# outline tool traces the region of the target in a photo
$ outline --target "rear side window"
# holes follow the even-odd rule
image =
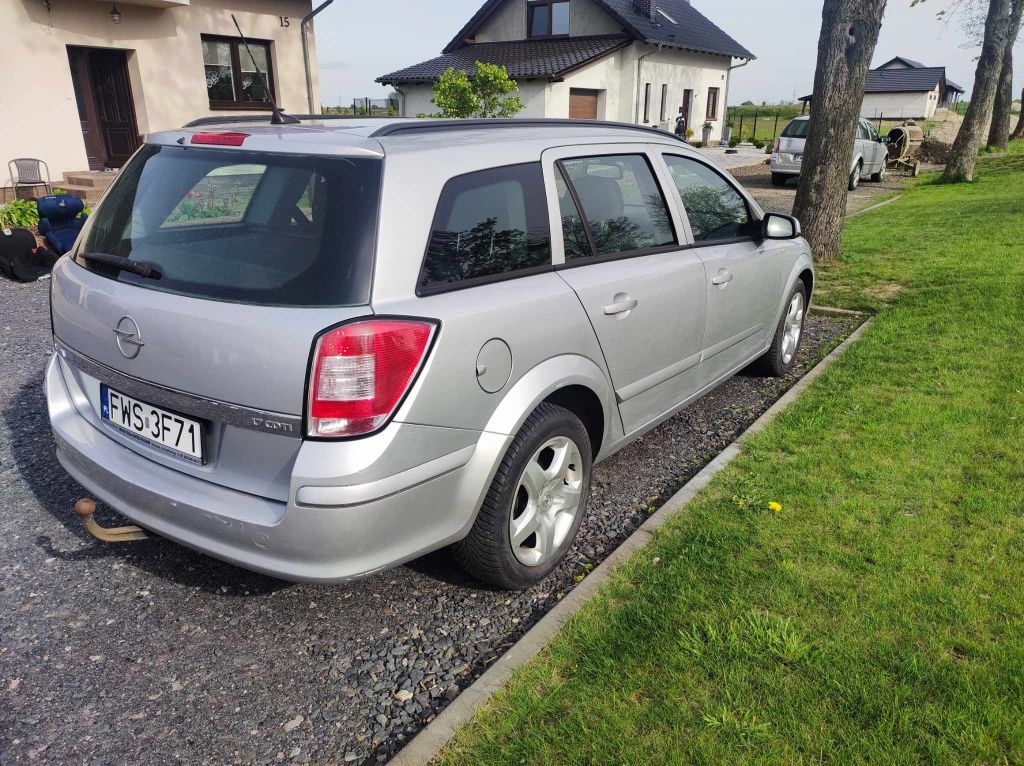
[[[690,225],[694,241],[698,243],[749,236],[752,232],[749,211],[746,201],[734,187],[716,171],[701,163],[685,157],[666,155],[665,159],[683,203]]]
[[[540,272],[551,268],[550,233],[542,175],[538,162],[501,167],[462,175],[448,181],[441,193],[418,285],[419,294],[434,293],[469,286],[482,282]]]
[[[642,251],[675,244],[676,240],[665,201],[645,157],[641,155],[616,155],[567,159],[559,163],[573,195],[581,210],[592,247],[582,254],[566,245],[566,261],[591,255],[603,256]],[[562,202],[563,229],[566,241],[580,239],[573,231],[565,231],[566,211],[570,206]]]
[[[784,137],[805,138],[808,124],[808,120],[793,120],[785,127],[781,134]]]
[[[306,306],[358,305],[368,303],[377,223],[382,162],[378,159],[301,156],[176,146],[171,147],[146,145],[125,168],[94,216],[80,251],[104,253],[129,258],[154,267],[162,274],[157,281],[79,258],[79,263],[94,272],[142,287],[195,297],[261,305]]]

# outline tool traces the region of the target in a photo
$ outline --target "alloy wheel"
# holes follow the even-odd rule
[[[798,348],[802,332],[804,313],[804,297],[802,293],[798,292],[793,295],[784,320],[782,351],[782,358],[783,364],[788,365],[792,362]]]
[[[552,558],[569,535],[579,512],[584,475],[582,458],[578,446],[569,437],[559,436],[549,440],[532,455],[519,479],[510,516],[509,533],[512,550],[518,561],[528,567],[540,566]]]

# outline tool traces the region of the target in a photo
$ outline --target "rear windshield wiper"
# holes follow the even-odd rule
[[[135,274],[144,278],[160,279],[162,275],[158,270],[140,262],[125,257],[99,252],[79,252],[78,255],[85,260],[98,263]]]

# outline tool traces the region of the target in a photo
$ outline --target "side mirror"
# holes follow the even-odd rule
[[[777,213],[767,213],[762,220],[762,239],[785,240],[795,239],[802,235],[799,220],[791,216]]]

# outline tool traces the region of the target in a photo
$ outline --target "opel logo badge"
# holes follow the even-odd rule
[[[121,354],[127,359],[133,359],[138,356],[144,344],[137,322],[130,316],[126,315],[121,318],[113,331],[115,335],[116,344]]]

